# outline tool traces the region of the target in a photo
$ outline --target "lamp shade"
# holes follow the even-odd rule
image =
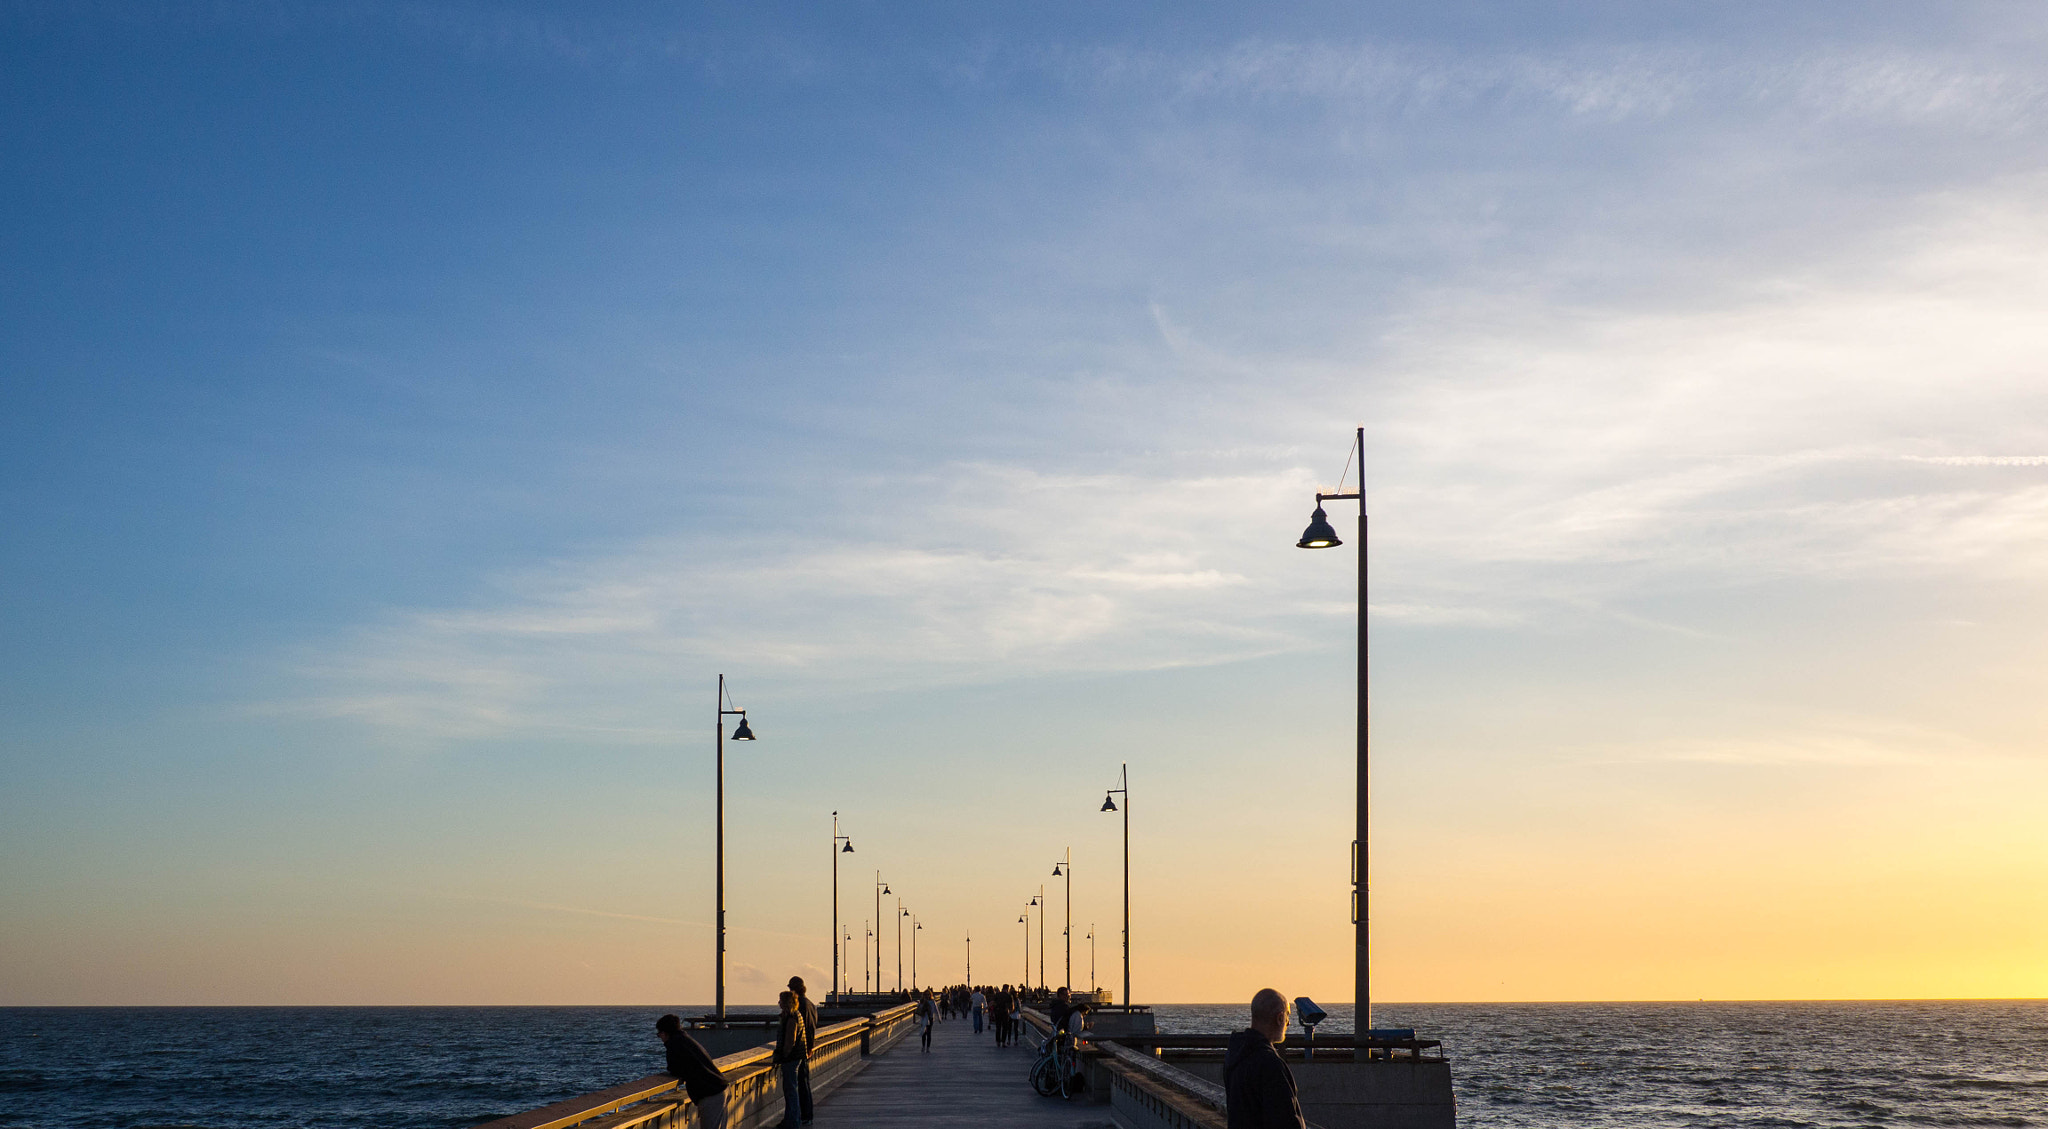
[[[755,737],[749,726],[747,717],[743,715],[731,738],[736,741],[753,741]]]
[[[846,842],[842,850],[842,853],[855,853],[849,838]]]
[[[1113,812],[1118,810],[1113,800],[1112,796],[1106,794],[1104,803],[1099,810],[1103,812]]]
[[[1296,547],[1305,548],[1323,548],[1340,546],[1342,542],[1328,520],[1325,512],[1319,505],[1314,511],[1309,525],[1298,542]]]
[[[1051,876],[1058,877],[1062,876],[1061,864],[1056,864]]]

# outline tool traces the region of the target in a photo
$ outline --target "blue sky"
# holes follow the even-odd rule
[[[1282,974],[1343,999],[1352,558],[1291,548],[1361,423],[1371,492],[1385,980],[1396,999],[2041,994],[2042,908],[2010,896],[2048,857],[2022,798],[2039,784],[2048,444],[2040,402],[2045,254],[2043,20],[2025,5],[1157,7],[758,6],[16,5],[0,12],[0,482],[0,897],[8,908],[0,1002],[597,1002],[707,999],[707,699],[723,670],[764,736],[733,771],[746,992],[828,959],[819,842],[834,808],[937,932],[1013,937],[1015,911],[1070,842],[1083,869],[1076,907],[1112,934],[1114,833],[1094,796],[1130,760],[1140,792],[1141,996],[1229,999]],[[1923,864],[1921,904],[1964,929],[1934,956],[1871,883]],[[1597,967],[1578,953],[1617,923],[1649,922]],[[2004,859],[1960,892],[1935,862]]]

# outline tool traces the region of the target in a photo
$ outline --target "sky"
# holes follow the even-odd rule
[[[760,739],[727,748],[729,992],[765,1002],[790,972],[832,981],[832,813],[856,851],[835,856],[852,983],[915,942],[918,981],[1036,981],[1121,982],[1122,821],[1098,808],[1129,765],[1131,984],[1138,1003],[1243,1000],[1256,988],[1349,1001],[1356,548],[1296,550],[1316,491],[1336,488],[1358,426],[1370,514],[1373,997],[1391,1001],[2048,996],[2048,317],[2048,14],[2032,4],[537,5],[224,2],[0,5],[0,914],[0,1004],[705,1004],[713,995],[714,697],[721,673]],[[884,880],[880,957],[864,945]]]

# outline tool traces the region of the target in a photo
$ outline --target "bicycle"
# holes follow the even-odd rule
[[[1034,1091],[1043,1096],[1069,1098],[1078,1092],[1081,1068],[1078,1041],[1071,1033],[1055,1031],[1042,1045],[1029,1070],[1028,1076]]]

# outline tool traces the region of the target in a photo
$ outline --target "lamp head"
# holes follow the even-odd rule
[[[1099,810],[1103,812],[1116,812],[1118,809],[1111,795],[1106,794],[1104,803]]]
[[[886,895],[891,893],[891,891],[885,882],[883,886],[882,893]]]
[[[1314,511],[1309,525],[1298,542],[1296,547],[1305,548],[1324,548],[1340,546],[1342,542],[1328,520],[1325,512],[1319,504]]]
[[[748,718],[743,714],[739,723],[732,735],[732,739],[736,741],[751,741],[756,739],[748,724]]]
[[[850,839],[848,839],[843,848],[841,853],[854,853],[854,849],[851,845]]]
[[[1052,872],[1052,876],[1057,877],[1062,876],[1062,864],[1056,863],[1054,871]]]

